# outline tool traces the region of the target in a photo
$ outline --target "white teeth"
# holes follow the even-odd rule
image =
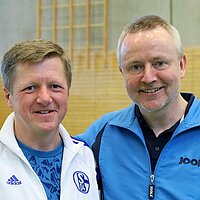
[[[158,91],[160,89],[158,88],[156,89],[144,90],[142,91],[145,93],[153,93]]]
[[[49,111],[39,111],[39,113],[43,114],[47,114],[51,112]]]

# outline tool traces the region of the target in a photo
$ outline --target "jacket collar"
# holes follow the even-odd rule
[[[13,111],[7,118],[4,123],[0,131],[0,142],[4,143],[8,148],[14,152],[19,155],[23,155],[23,153],[20,148],[16,140],[14,132],[14,127],[13,127],[15,115]],[[65,128],[60,124],[59,128],[60,134],[62,138],[64,145],[64,147],[72,152],[73,150],[73,154],[77,154],[76,153],[84,144],[83,142],[75,143]]]
[[[117,112],[115,116],[112,120],[110,120],[109,124],[125,128],[130,130],[140,136],[142,132],[137,118],[135,114],[135,109],[136,105],[134,102],[133,104],[126,108],[122,110]],[[192,101],[191,105],[187,111],[186,110],[187,113],[185,117],[175,132],[175,134],[177,134],[181,131],[198,126],[200,126],[200,100],[192,94],[188,93],[181,93],[182,96],[188,101]]]

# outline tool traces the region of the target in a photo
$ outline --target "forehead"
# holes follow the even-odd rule
[[[178,54],[176,44],[173,38],[169,33],[168,31],[161,27],[160,27],[155,28],[150,30],[140,31],[136,33],[128,33],[124,39],[124,40],[121,47],[121,64],[122,66],[134,60],[138,61],[143,60],[143,61],[157,57],[163,57],[167,58],[176,56],[177,58]]]
[[[35,64],[27,63],[21,63],[16,66],[16,71],[14,81],[23,82],[27,81],[36,80],[48,79],[61,80],[65,79],[64,65],[60,58],[56,57],[51,57],[53,58],[48,58],[44,60],[41,62]]]
[[[144,54],[147,50],[152,50],[150,49],[159,50],[164,50],[162,51],[169,49],[176,49],[176,43],[173,38],[168,31],[161,27],[158,27],[150,30],[140,31],[136,33],[128,33],[124,39],[124,40],[121,47],[121,54],[122,56],[130,52],[133,54],[133,52],[139,52]]]
[[[47,58],[40,62],[36,63],[29,62],[21,63],[17,64],[16,68],[16,72],[32,73],[38,72],[46,70],[46,72],[53,71],[57,72],[62,71],[64,71],[64,65],[60,58],[58,57],[49,57],[51,58]]]
[[[164,42],[167,41],[173,41],[173,39],[169,32],[165,29],[162,27],[158,27],[148,30],[141,30],[137,32],[133,33],[127,33],[122,44],[123,47],[123,45],[132,44],[136,45],[141,42],[153,41],[151,42],[156,41]]]

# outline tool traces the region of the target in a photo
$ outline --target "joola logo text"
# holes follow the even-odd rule
[[[191,165],[200,167],[200,159],[192,159],[185,157],[180,157],[180,160],[178,164],[191,164]]]

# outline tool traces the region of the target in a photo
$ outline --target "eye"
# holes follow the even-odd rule
[[[161,70],[166,68],[167,67],[167,63],[165,61],[159,60],[157,61],[156,61],[152,64],[154,68],[158,69],[159,70],[160,69]]]
[[[51,90],[56,91],[60,91],[62,88],[63,87],[58,84],[51,84],[50,86]]]
[[[140,73],[144,70],[144,66],[143,65],[138,63],[139,64],[133,64],[130,66],[128,68],[129,73],[135,74],[139,74]]]
[[[36,89],[36,87],[32,85],[28,86],[22,90],[25,91],[27,93],[31,93],[35,91]]]

